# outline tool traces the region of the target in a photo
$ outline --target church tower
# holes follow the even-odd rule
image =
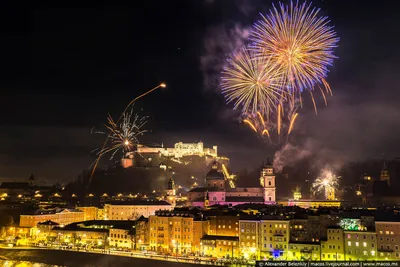
[[[380,181],[385,182],[386,182],[389,187],[390,185],[390,176],[386,165],[386,161],[383,162],[383,167],[381,171],[380,177]]]
[[[276,200],[275,176],[273,171],[273,167],[271,163],[268,163],[263,166],[260,177],[260,184],[262,188],[263,186],[264,192],[264,203],[269,204],[275,204]]]
[[[174,208],[176,205],[176,193],[174,181],[172,177],[173,176],[171,176],[168,182],[167,197],[167,202],[171,204]]]

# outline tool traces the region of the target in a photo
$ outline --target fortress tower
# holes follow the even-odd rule
[[[260,177],[260,183],[264,190],[264,203],[269,204],[275,204],[276,202],[276,192],[275,181],[275,177],[272,164],[268,162],[268,163],[263,166]]]

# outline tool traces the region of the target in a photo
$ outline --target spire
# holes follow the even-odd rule
[[[390,186],[390,178],[389,171],[388,171],[386,162],[383,158],[383,164],[380,176],[380,181],[388,182],[387,183],[387,185]]]
[[[174,180],[173,179],[172,174],[168,182],[168,190],[174,190],[175,188]]]

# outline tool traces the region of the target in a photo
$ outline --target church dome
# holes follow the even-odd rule
[[[218,165],[215,161],[212,166],[212,169],[207,173],[206,178],[208,180],[225,180],[223,173],[218,170]]]

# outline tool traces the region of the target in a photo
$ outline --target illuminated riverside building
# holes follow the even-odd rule
[[[327,240],[321,240],[321,260],[326,261],[341,261],[345,260],[344,254],[345,248],[345,244],[343,228],[342,230],[341,227],[335,227],[331,226],[326,229],[327,234],[326,239]]]
[[[344,234],[345,256],[345,260],[354,261],[365,261],[376,260],[377,254],[377,239],[376,232],[364,231],[346,231],[345,229]]]
[[[207,216],[209,220],[209,233],[210,235],[221,236],[233,236],[238,237],[239,235],[239,217],[236,212],[232,212],[231,211],[232,215],[225,215],[227,214],[219,215],[215,215]]]
[[[321,260],[320,244],[319,243],[311,242],[299,242],[293,241],[295,242],[289,242],[289,249],[285,258],[285,260],[304,261],[317,261]]]
[[[289,234],[290,224],[289,220],[272,219],[254,218],[249,217],[247,218],[241,218],[239,222],[239,239],[241,251],[241,256],[250,259],[279,259],[283,260],[288,258],[288,248],[290,233]]]
[[[248,218],[250,219],[241,219],[239,222],[239,239],[241,251],[241,256],[248,259],[259,259],[259,231],[260,223],[259,219],[254,219]]]
[[[131,201],[117,201],[106,203],[104,207],[105,213],[105,220],[135,220],[141,216],[148,217],[155,214],[156,211],[161,209],[166,210],[170,210],[174,207],[169,203],[165,201],[147,200],[135,200]]]
[[[193,235],[192,248],[192,252],[194,252],[199,255],[202,251],[202,245],[201,238],[202,238],[209,233],[210,225],[210,221],[202,218],[195,218],[193,221]]]
[[[193,233],[194,223],[194,215],[189,211],[181,211],[177,210],[171,211],[166,210],[156,212],[156,214],[149,217],[149,249],[158,252],[171,252],[179,254],[184,253],[190,253],[192,250],[194,231]]]
[[[375,223],[377,238],[377,246],[378,260],[393,260],[400,261],[400,221],[376,221]]]
[[[278,220],[261,220],[260,223],[260,252],[261,258],[270,259],[278,259],[283,260],[287,259],[288,255],[288,247],[290,235],[289,231],[290,227],[290,220],[276,219]]]
[[[239,238],[232,236],[223,236],[205,235],[201,240],[201,254],[206,256],[229,259],[232,258],[238,258],[240,254],[241,248],[239,248]]]
[[[56,209],[52,210],[38,210],[31,214],[24,215],[20,215],[20,227],[36,227],[38,223],[48,221],[52,221],[61,225],[65,225],[70,224],[75,222],[84,221],[84,212],[76,209]]]

